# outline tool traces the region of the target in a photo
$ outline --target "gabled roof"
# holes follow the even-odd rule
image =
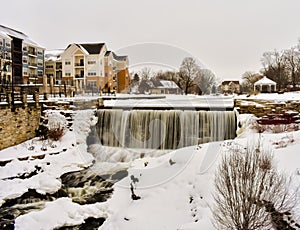
[[[72,43],[74,44],[69,44],[67,48],[66,47],[66,51],[70,46],[74,45],[78,47],[80,49],[87,54],[100,54],[100,53],[102,49],[105,45],[105,43],[88,43],[82,44]]]
[[[174,89],[175,89],[179,88],[177,84],[173,81],[167,80],[160,80],[160,82],[163,88]]]
[[[112,51],[107,51],[105,54],[106,57],[108,57],[111,53],[113,57],[115,59],[113,60],[120,61],[126,61],[127,60],[127,56],[121,56],[117,55]]]
[[[65,51],[62,49],[58,49],[56,50],[46,50],[45,53],[45,61],[56,61],[61,60],[61,54]]]
[[[104,47],[105,43],[90,43],[88,44],[78,44],[82,47],[90,54],[98,54],[100,53],[102,48]]]
[[[43,48],[42,46],[32,40],[25,34],[24,33],[13,29],[2,25],[0,25],[0,31],[2,35],[6,35],[6,36],[18,38],[22,40],[23,40],[23,42],[29,45],[35,46],[38,47]]]
[[[105,56],[108,57],[112,52],[113,51],[106,51]]]
[[[255,82],[254,85],[276,85],[277,83],[270,79],[265,76],[263,78]]]
[[[128,56],[119,56],[117,55],[113,52],[112,52],[114,59],[118,61],[126,61],[127,57]]]
[[[167,80],[153,79],[149,79],[151,80],[142,80],[141,83],[145,85],[148,85],[149,88],[160,88],[171,89],[175,89],[179,88],[177,84],[173,81]]]
[[[231,80],[225,80],[227,81],[223,81],[222,84],[223,85],[229,85],[230,83],[239,84],[239,81],[235,80],[229,81]]]

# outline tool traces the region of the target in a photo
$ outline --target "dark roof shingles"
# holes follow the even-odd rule
[[[90,54],[99,54],[102,48],[105,44],[106,43],[95,43],[93,44],[80,44],[80,46],[81,46]]]

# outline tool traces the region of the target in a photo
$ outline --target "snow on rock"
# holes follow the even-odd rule
[[[97,204],[81,205],[72,202],[72,199],[68,198],[60,198],[52,202],[47,202],[44,209],[30,213],[30,215],[23,215],[17,218],[15,222],[15,229],[26,230],[38,229],[43,230],[50,230],[58,227],[65,226],[70,226],[77,225],[83,223],[85,219],[91,216],[98,218],[102,217],[106,218],[106,215],[103,210],[103,204],[95,203]]]
[[[43,194],[56,192],[60,187],[62,183],[58,179],[61,175],[67,172],[79,170],[92,164],[94,159],[92,155],[86,151],[86,142],[84,140],[87,135],[91,120],[86,117],[91,115],[91,111],[80,112],[79,110],[75,116],[78,122],[81,124],[80,129],[76,129],[76,132],[67,130],[60,141],[53,142],[51,147],[47,141],[41,141],[37,138],[28,141],[16,146],[5,149],[0,152],[0,160],[11,160],[11,162],[0,168],[0,204],[5,201],[3,200],[15,198],[22,195],[24,193],[29,189],[36,189],[38,192]],[[29,178],[21,179],[17,178],[21,175],[25,175],[35,170],[37,171],[36,175],[30,176]],[[44,151],[41,148],[46,145],[48,150]],[[29,150],[30,145],[34,147],[34,150]],[[51,117],[51,113],[47,115]],[[87,122],[79,122],[83,120]],[[60,122],[62,120],[56,120]]]

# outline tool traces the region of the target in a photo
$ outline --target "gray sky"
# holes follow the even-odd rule
[[[161,63],[166,65],[179,66],[182,58],[178,53],[191,55],[199,59],[204,65],[212,70],[220,79],[239,79],[245,71],[258,71],[262,67],[260,62],[263,52],[275,49],[281,50],[296,45],[300,35],[300,0],[186,0],[182,1],[176,0],[172,1],[158,0],[129,0],[125,1],[109,0],[53,0],[49,1],[37,0],[11,0],[2,3],[0,18],[0,24],[22,31],[47,49],[66,48],[71,42],[106,42],[109,49],[117,50],[120,55],[124,51],[128,51],[130,60],[136,61],[135,57],[130,57],[130,47],[134,46],[134,51],[142,43],[166,44],[167,48],[163,49],[161,44],[157,51],[157,63],[162,61],[158,58],[163,54],[165,60],[168,55],[163,53],[169,51],[170,46],[174,48],[175,52],[170,52],[170,59],[173,63]],[[144,59],[147,63],[147,51],[148,45],[140,55],[145,55]]]

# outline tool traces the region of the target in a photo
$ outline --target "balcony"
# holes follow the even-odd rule
[[[37,52],[32,50],[29,50],[28,53],[29,56],[32,56],[37,57]]]
[[[75,78],[84,78],[84,75],[81,75],[77,74],[76,73]]]
[[[5,56],[5,58],[3,59],[7,60],[11,60],[11,56]]]
[[[37,78],[37,74],[35,74],[29,73],[29,78]]]
[[[75,67],[80,67],[78,68],[82,67],[83,68],[84,67],[84,63],[75,63]]]
[[[28,62],[29,68],[37,68],[37,63],[33,62],[29,62],[29,64]]]

